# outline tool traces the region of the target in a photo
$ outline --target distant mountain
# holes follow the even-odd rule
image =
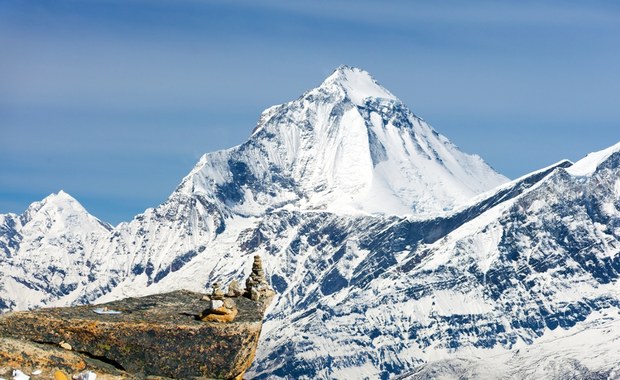
[[[3,254],[0,263],[0,308],[25,309],[46,304],[54,300],[72,293],[76,288],[75,284],[81,281],[94,281],[91,272],[94,249],[98,241],[110,233],[112,227],[89,214],[77,201],[65,192],[61,191],[49,196],[40,202],[35,202],[20,216],[12,214],[0,215],[0,250]]]
[[[13,309],[108,300],[180,289],[205,291],[212,282],[243,278],[249,274],[252,255],[261,254],[270,283],[279,292],[268,314],[252,375],[256,378],[440,378],[595,378],[619,376],[620,300],[617,276],[620,271],[620,144],[571,165],[567,160],[510,182],[476,156],[465,154],[420,119],[362,69],[341,66],[319,86],[293,101],[264,111],[247,143],[227,150],[206,154],[164,203],[113,229],[90,215],[64,192],[32,205],[24,215],[0,215],[0,249],[5,253],[0,264],[0,308]]]

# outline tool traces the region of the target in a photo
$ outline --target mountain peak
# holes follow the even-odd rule
[[[340,213],[402,214],[428,215],[449,210],[468,199],[507,181],[477,156],[464,153],[415,115],[366,71],[342,65],[320,85],[293,101],[267,109],[262,115],[249,141],[239,147],[206,155],[185,180],[181,188],[185,194],[197,193],[206,194],[226,204],[227,210],[242,215],[261,215],[265,210],[284,207],[306,210],[324,210]]]
[[[382,86],[366,71],[362,69],[345,65],[341,65],[328,77],[324,81],[319,88],[327,89],[337,87],[343,90],[351,101],[357,105],[363,105],[365,99],[371,97],[398,100],[395,96]]]
[[[34,202],[30,205],[26,211],[26,215],[32,215],[40,210],[45,207],[52,208],[63,208],[63,205],[73,208],[74,205],[79,205],[79,202],[69,194],[62,190],[61,190],[56,193],[52,193],[44,198],[40,201]]]
[[[44,201],[63,201],[76,202],[78,201],[69,194],[63,190],[59,190],[57,193],[53,193],[44,198]]]
[[[26,224],[38,219],[49,219],[54,221],[54,223],[59,222],[64,227],[70,224],[75,227],[90,223],[91,220],[107,229],[112,228],[106,223],[102,222],[93,216],[89,214],[87,210],[82,206],[80,202],[61,189],[59,192],[50,194],[42,200],[31,204],[22,216],[22,223]]]
[[[87,212],[79,202],[73,197],[62,189],[56,193],[52,193],[39,202],[35,202],[29,208],[38,210],[44,207],[52,209],[62,210],[65,209],[79,210],[85,213]]]

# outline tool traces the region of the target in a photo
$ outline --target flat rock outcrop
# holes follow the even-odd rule
[[[41,309],[27,312],[14,312],[0,316],[0,369],[23,368],[34,371],[39,368],[43,373],[36,378],[53,378],[53,371],[58,369],[73,373],[88,369],[104,375],[101,379],[131,378],[240,379],[252,363],[261,330],[264,304],[245,297],[234,297],[238,313],[232,321],[227,323],[201,321],[199,317],[209,303],[209,297],[202,294],[186,291],[176,291],[169,293],[121,300],[105,304],[58,308]]]

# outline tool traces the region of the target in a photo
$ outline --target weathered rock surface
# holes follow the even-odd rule
[[[27,373],[31,373],[39,369],[59,369],[68,372],[78,372],[86,368],[86,362],[83,357],[76,353],[47,345],[6,338],[0,338],[0,362],[3,366],[0,370],[0,376],[9,376],[14,369],[18,368]]]
[[[203,294],[186,291],[177,291],[169,293],[137,298],[130,298],[101,305],[43,309],[26,312],[15,312],[0,316],[0,368],[47,369],[49,374],[54,368],[73,373],[87,368],[114,376],[105,378],[144,378],[154,376],[189,379],[193,378],[240,379],[252,363],[262,326],[262,304],[243,297],[234,298],[239,313],[231,323],[203,322],[197,318],[209,302],[203,299]],[[72,351],[63,350],[59,345],[64,342],[71,346]]]
[[[0,377],[5,379],[12,378],[13,370],[18,369],[34,379],[54,379],[54,373],[59,372],[66,374],[78,374],[87,368],[97,373],[97,380],[110,380],[135,379],[137,378],[108,364],[75,351],[69,351],[53,345],[46,344],[8,338],[0,338]]]

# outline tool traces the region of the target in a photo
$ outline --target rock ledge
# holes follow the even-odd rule
[[[262,325],[264,303],[241,297],[234,298],[238,312],[233,321],[225,323],[201,321],[199,317],[208,304],[203,294],[186,291],[176,291],[169,293],[114,301],[107,304],[43,309],[25,312],[14,312],[0,316],[0,371],[18,367],[34,370],[39,369],[44,372],[36,378],[54,378],[52,373],[59,369],[74,373],[86,368],[102,374],[98,379],[129,378],[241,379],[253,360]]]

